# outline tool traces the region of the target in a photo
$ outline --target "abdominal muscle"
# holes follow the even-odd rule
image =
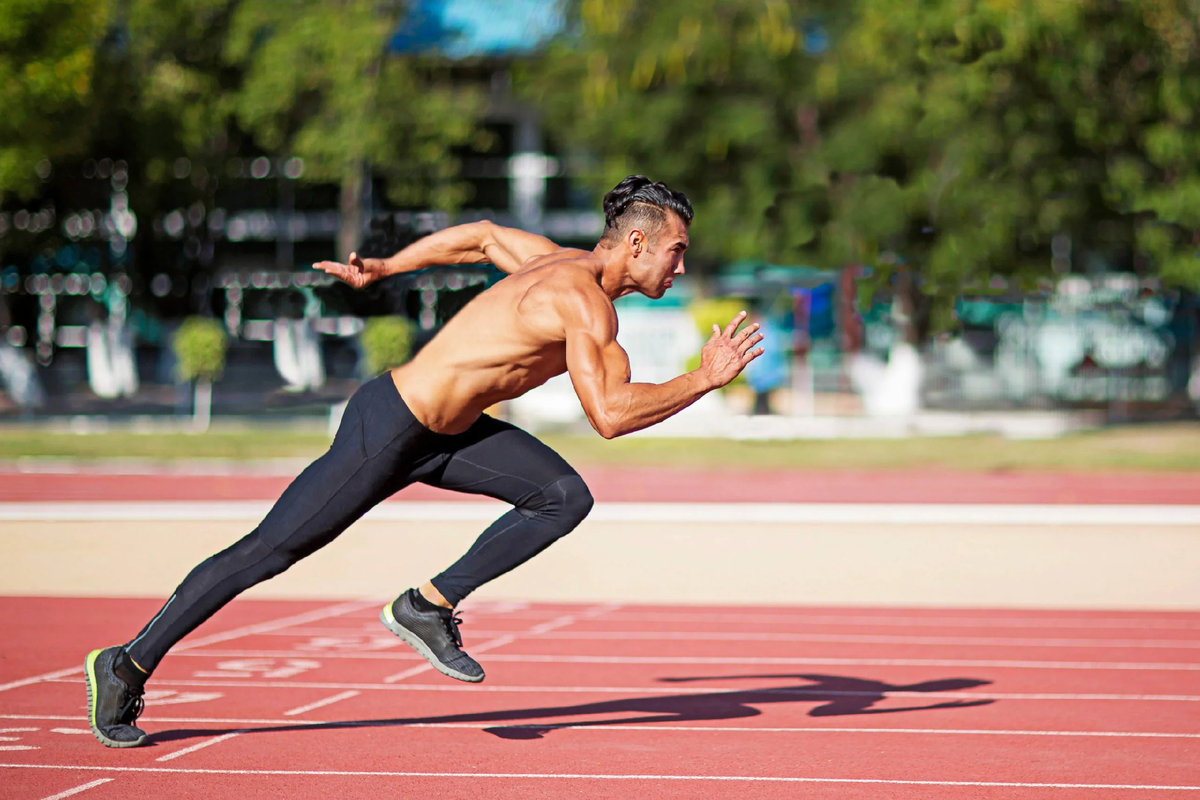
[[[555,278],[553,265],[509,276],[470,302],[408,363],[391,371],[393,382],[409,409],[424,426],[438,433],[453,434],[464,432],[492,404],[517,397],[566,371],[565,338],[552,295],[565,289]]]

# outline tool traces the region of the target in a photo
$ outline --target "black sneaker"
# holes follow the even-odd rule
[[[413,589],[404,593],[392,603],[385,605],[380,614],[381,623],[428,660],[433,667],[447,676],[466,682],[481,682],[485,676],[483,669],[474,659],[461,650],[462,640],[457,627],[462,621],[451,609],[421,610],[413,602],[412,593],[418,590]]]
[[[119,645],[104,649],[92,651],[85,660],[85,673],[89,711],[89,723],[94,736],[105,746],[117,748],[136,747],[145,743],[147,734],[133,724],[144,709],[143,689],[131,687],[114,673],[114,663],[123,650]]]

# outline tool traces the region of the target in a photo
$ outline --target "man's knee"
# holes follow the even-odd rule
[[[561,517],[573,527],[578,524],[588,515],[594,504],[594,499],[584,480],[578,475],[573,474],[559,479],[547,487],[546,493],[551,501],[556,506]]]

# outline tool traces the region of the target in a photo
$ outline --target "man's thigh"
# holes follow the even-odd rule
[[[559,454],[532,435],[510,424],[484,415],[467,431],[455,437],[445,460],[430,474],[420,478],[422,482],[444,489],[488,496],[519,506],[557,480],[578,474]]]

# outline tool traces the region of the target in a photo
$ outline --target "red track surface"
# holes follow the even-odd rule
[[[953,503],[958,504],[1024,503],[1037,504],[1192,504],[1200,502],[1200,477],[1193,473],[1073,474],[1001,473],[960,473],[923,470],[901,472],[707,471],[593,468],[581,470],[599,501],[697,502]],[[295,476],[254,474],[212,475],[151,474],[125,475],[85,472],[77,474],[29,474],[0,471],[0,502],[182,500],[274,500]],[[417,485],[400,492],[396,499],[429,500],[467,500],[471,497]]]
[[[148,600],[0,599],[0,764],[0,796],[14,800],[45,798],[94,783],[78,797],[346,797],[441,796],[503,798],[557,797],[952,798],[1151,798],[1200,788],[1200,614],[820,608],[702,608],[478,604],[464,609],[466,642],[489,670],[484,685],[466,686],[419,667],[424,664],[378,624],[375,605],[237,600],[181,644],[156,673],[144,721],[153,746],[120,752],[103,748],[88,734],[80,672],[53,674],[80,664],[87,649],[128,639],[158,607]]]

